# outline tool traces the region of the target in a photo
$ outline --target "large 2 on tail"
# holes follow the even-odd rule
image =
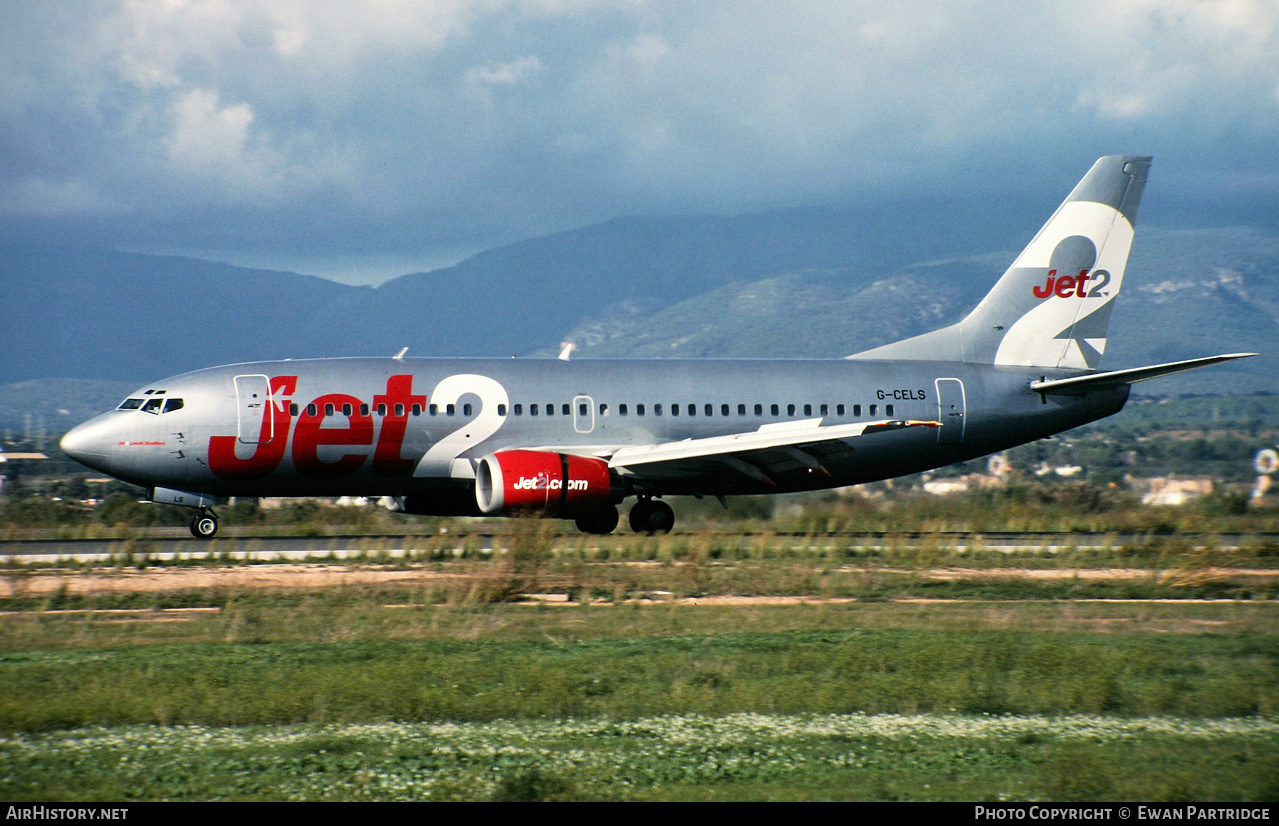
[[[1140,156],[1109,156],[1099,159],[977,307],[961,322],[940,330],[857,354],[854,358],[917,359],[1089,370],[1097,370],[1105,345],[1113,303],[1120,290],[1134,233],[1135,220],[1152,158]]]

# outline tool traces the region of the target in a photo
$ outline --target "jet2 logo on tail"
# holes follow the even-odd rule
[[[1104,297],[1108,295],[1100,290],[1110,283],[1111,275],[1107,270],[1097,270],[1091,273],[1086,268],[1080,270],[1078,276],[1058,276],[1056,268],[1048,271],[1046,283],[1041,286],[1033,286],[1033,294],[1041,300],[1055,296],[1062,298],[1076,297],[1081,298]],[[1098,279],[1089,292],[1084,291],[1091,279]]]

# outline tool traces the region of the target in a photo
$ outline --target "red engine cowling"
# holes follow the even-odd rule
[[[508,450],[488,455],[480,460],[476,476],[476,500],[481,511],[488,515],[524,510],[543,512],[560,517],[571,517],[599,510],[602,506],[612,503],[610,473],[607,462],[599,459],[546,451]]]

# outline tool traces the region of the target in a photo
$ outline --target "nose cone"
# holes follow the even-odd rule
[[[60,447],[64,453],[79,462],[91,468],[109,473],[112,449],[115,445],[117,438],[113,432],[114,429],[108,415],[97,417],[74,428],[61,438]]]

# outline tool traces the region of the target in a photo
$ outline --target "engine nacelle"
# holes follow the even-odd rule
[[[546,451],[508,450],[486,456],[479,461],[476,474],[476,501],[481,511],[489,515],[524,510],[543,512],[554,516],[570,518],[600,510],[602,506],[612,504],[611,477],[607,462],[594,458]]]

